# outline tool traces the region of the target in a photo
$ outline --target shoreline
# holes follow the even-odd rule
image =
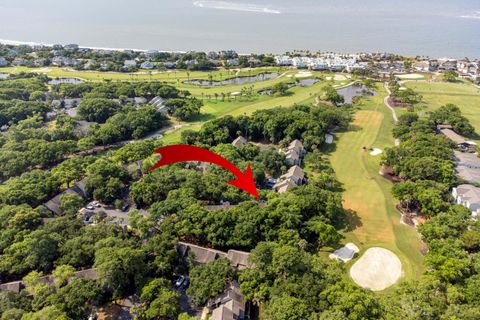
[[[40,42],[26,41],[22,41],[6,39],[0,39],[0,44],[7,45],[13,45],[17,46],[21,45],[36,46],[40,46],[53,47],[54,44]],[[86,48],[94,50],[119,51],[118,52],[131,50],[138,52],[146,52],[150,50],[150,49],[127,48],[119,48],[101,47],[91,46],[78,44],[79,48]],[[173,53],[179,53],[183,54],[188,51],[181,51],[177,50],[173,51],[161,50],[157,50],[158,52]]]
[[[100,50],[121,52],[126,51],[142,52],[143,53],[153,50],[157,51],[160,53],[168,53],[172,54],[174,53],[185,54],[189,52],[194,51],[201,52],[197,50],[172,50],[150,49],[128,48],[123,48],[101,47],[77,44],[81,48],[85,48],[93,50]],[[4,39],[0,38],[0,45],[11,45],[16,46],[25,45],[33,47],[34,46],[42,46],[51,47],[58,43],[53,44],[44,42],[26,41],[13,40],[9,39]],[[380,53],[397,54],[393,52],[388,52],[380,50],[374,51],[363,51],[354,53],[350,52],[347,53],[343,52],[332,52],[335,54],[347,54],[351,55],[370,54]],[[267,54],[264,52],[242,53],[236,52],[240,56],[249,56],[253,54]],[[397,55],[407,58],[414,58],[416,55],[401,54]],[[270,54],[277,55],[284,55],[286,52],[278,53],[270,52]],[[459,57],[450,56],[449,58],[458,59],[462,59]],[[76,43],[71,41],[70,43],[61,44],[64,46],[71,43]],[[477,59],[468,57],[474,61]],[[440,57],[434,57],[438,59],[445,57]],[[309,50],[299,50],[302,51],[311,51]]]

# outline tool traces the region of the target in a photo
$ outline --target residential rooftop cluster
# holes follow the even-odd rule
[[[357,63],[358,56],[329,55],[330,56],[312,57],[300,57],[280,56],[276,56],[275,59],[276,64],[280,66],[291,66],[295,67],[299,69],[309,69],[317,71],[322,71],[329,70],[335,72],[339,72],[344,71],[351,72],[355,69],[364,70],[367,66],[366,62],[361,63]]]
[[[480,183],[480,158],[476,152],[477,144],[474,142],[466,139],[454,131],[452,126],[448,125],[438,125],[437,130],[451,141],[455,143],[458,149],[454,151],[455,161],[456,159],[455,170],[459,178],[465,182],[453,188],[452,193],[456,203],[464,206],[469,209],[474,217],[480,216],[480,189],[478,186]]]

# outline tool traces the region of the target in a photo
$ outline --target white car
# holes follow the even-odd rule
[[[182,275],[181,274],[175,282],[175,286],[176,288],[180,288],[181,284],[182,285],[186,278]]]

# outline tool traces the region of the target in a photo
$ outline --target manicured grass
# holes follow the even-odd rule
[[[424,114],[429,111],[438,109],[439,107],[448,103],[452,103],[458,106],[461,110],[463,115],[468,118],[473,126],[475,127],[477,134],[480,134],[480,89],[468,83],[458,82],[459,83],[436,82],[408,82],[405,85],[413,89],[423,96],[424,103],[420,104],[420,112]]]
[[[400,213],[395,209],[396,201],[391,194],[391,183],[379,175],[380,162],[381,156],[370,156],[368,149],[372,147],[383,149],[393,145],[394,140],[390,133],[394,123],[390,112],[383,104],[383,98],[386,94],[382,88],[378,85],[379,95],[363,99],[357,112],[353,123],[348,131],[337,135],[338,140],[331,155],[330,160],[335,171],[338,179],[343,185],[344,191],[344,208],[354,210],[358,217],[357,226],[354,230],[345,233],[345,242],[351,241],[357,244],[362,252],[371,247],[377,246],[386,248],[397,254],[402,262],[404,274],[403,280],[417,278],[423,273],[420,237],[414,228],[400,224]],[[363,151],[363,147],[367,147],[367,151]]]
[[[33,68],[23,67],[14,67],[0,68],[0,73],[38,72],[39,73],[44,73],[53,78],[59,77],[76,78],[88,81],[101,81],[105,80],[124,81],[163,81],[180,84],[183,81],[195,79],[201,79],[208,80],[210,75],[212,80],[221,80],[238,76],[243,76],[254,75],[265,72],[284,72],[285,68],[272,67],[264,68],[233,70],[222,69],[213,71],[196,71],[174,70],[160,71],[156,70],[148,71],[144,70],[134,73],[107,72],[89,71],[79,71],[69,68],[49,66],[51,67],[37,67]]]
[[[204,100],[204,105],[201,111],[201,115],[195,118],[187,124],[189,125],[173,131],[166,133],[162,140],[166,143],[179,143],[181,132],[188,129],[194,130],[198,130],[203,122],[227,115],[231,115],[236,116],[244,114],[248,115],[258,110],[273,108],[280,106],[289,107],[296,103],[305,103],[312,102],[315,94],[318,94],[326,83],[320,82],[310,87],[297,87],[290,89],[291,94],[287,96],[275,96],[257,95],[249,99],[238,97],[229,101],[227,100],[223,101],[219,99]]]

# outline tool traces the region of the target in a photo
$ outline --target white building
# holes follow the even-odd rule
[[[477,217],[480,216],[480,188],[474,186],[472,185],[464,184],[458,186],[452,190],[452,194],[457,204],[462,205],[467,208],[471,211],[473,216]]]
[[[125,60],[124,63],[124,68],[135,67],[137,66],[137,62],[134,60]]]
[[[150,70],[155,68],[155,65],[150,61],[146,61],[142,63],[140,67],[142,68],[140,69],[145,69]]]

